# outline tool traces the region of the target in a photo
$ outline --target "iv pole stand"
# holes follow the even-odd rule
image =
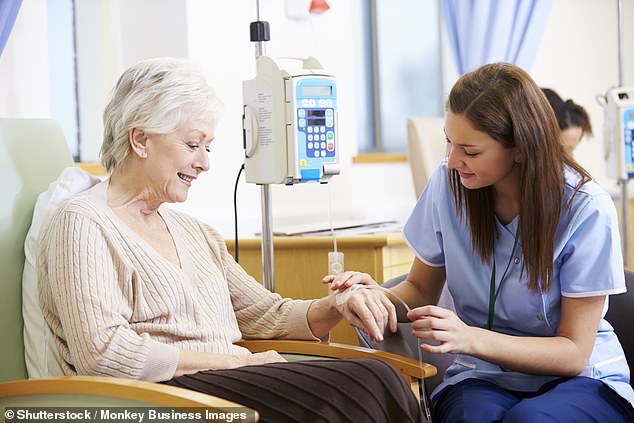
[[[628,177],[620,177],[617,184],[621,185],[621,230],[624,267],[627,268],[629,263],[629,212]],[[623,7],[622,0],[617,0],[618,42],[618,86],[622,87],[624,83],[624,61],[623,38],[623,15],[622,11]]]
[[[269,184],[261,184],[261,193],[262,247],[262,262],[263,278],[262,282],[264,287],[271,292],[275,292],[274,273],[274,259],[273,236],[271,212],[271,196]],[[260,21],[260,1],[256,0],[257,18],[257,22],[252,22],[250,28],[251,41],[255,43],[255,47],[256,67],[258,57],[266,55],[264,42],[270,39],[268,22],[264,22]]]

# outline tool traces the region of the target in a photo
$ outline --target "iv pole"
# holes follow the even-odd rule
[[[273,233],[271,221],[271,196],[269,184],[261,184],[261,191],[262,244],[262,254],[263,286],[271,292],[275,292],[274,273],[274,260]],[[270,40],[270,33],[268,21],[260,21],[260,1],[256,0],[257,17],[257,21],[250,24],[250,40],[255,43],[255,53],[256,61],[261,56],[266,55],[264,42]]]
[[[623,253],[624,267],[628,268],[629,258],[629,204],[628,185],[629,179],[627,178],[619,178],[618,183],[621,187],[621,230]],[[623,15],[622,11],[623,7],[622,0],[617,0],[618,42],[618,86],[622,87],[624,83],[624,61],[623,38]]]

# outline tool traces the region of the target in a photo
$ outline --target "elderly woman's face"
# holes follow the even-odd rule
[[[152,185],[151,189],[154,195],[163,202],[184,202],[187,198],[188,192],[194,180],[203,172],[209,170],[209,161],[208,154],[210,144],[214,137],[214,128],[210,121],[186,121],[176,131],[168,134],[148,134],[146,169]]]

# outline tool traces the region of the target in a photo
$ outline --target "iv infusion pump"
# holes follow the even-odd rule
[[[621,179],[629,179],[634,178],[634,150],[633,146],[634,134],[634,86],[629,87],[619,87],[610,89],[605,95],[604,112],[604,133],[605,151],[607,163],[608,176],[612,178]]]
[[[256,60],[256,78],[243,82],[243,127],[245,155],[245,174],[247,182],[259,184],[292,184],[312,181],[327,182],[332,175],[339,174],[339,134],[337,128],[337,89],[334,77],[323,70],[319,62],[312,57],[305,59],[277,59],[260,55]]]

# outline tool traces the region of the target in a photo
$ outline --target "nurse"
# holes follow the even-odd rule
[[[574,151],[584,136],[592,136],[593,133],[589,115],[585,109],[570,99],[564,101],[555,91],[549,88],[541,88],[554,111],[561,133],[561,140],[567,153],[572,155]]]
[[[413,322],[413,335],[431,343],[420,346],[430,353],[457,353],[441,384],[432,394],[435,415],[441,422],[634,421],[634,392],[629,384],[629,369],[620,344],[610,324],[604,320],[608,295],[625,292],[624,273],[616,213],[611,199],[563,149],[554,113],[537,85],[525,71],[511,64],[499,63],[484,66],[459,78],[449,95],[445,125],[447,157],[435,171],[404,228],[404,236],[417,256],[406,280],[392,289],[413,308],[406,316]],[[331,288],[374,283],[366,274],[343,275],[335,278]],[[455,302],[456,312],[436,306],[445,281]]]

